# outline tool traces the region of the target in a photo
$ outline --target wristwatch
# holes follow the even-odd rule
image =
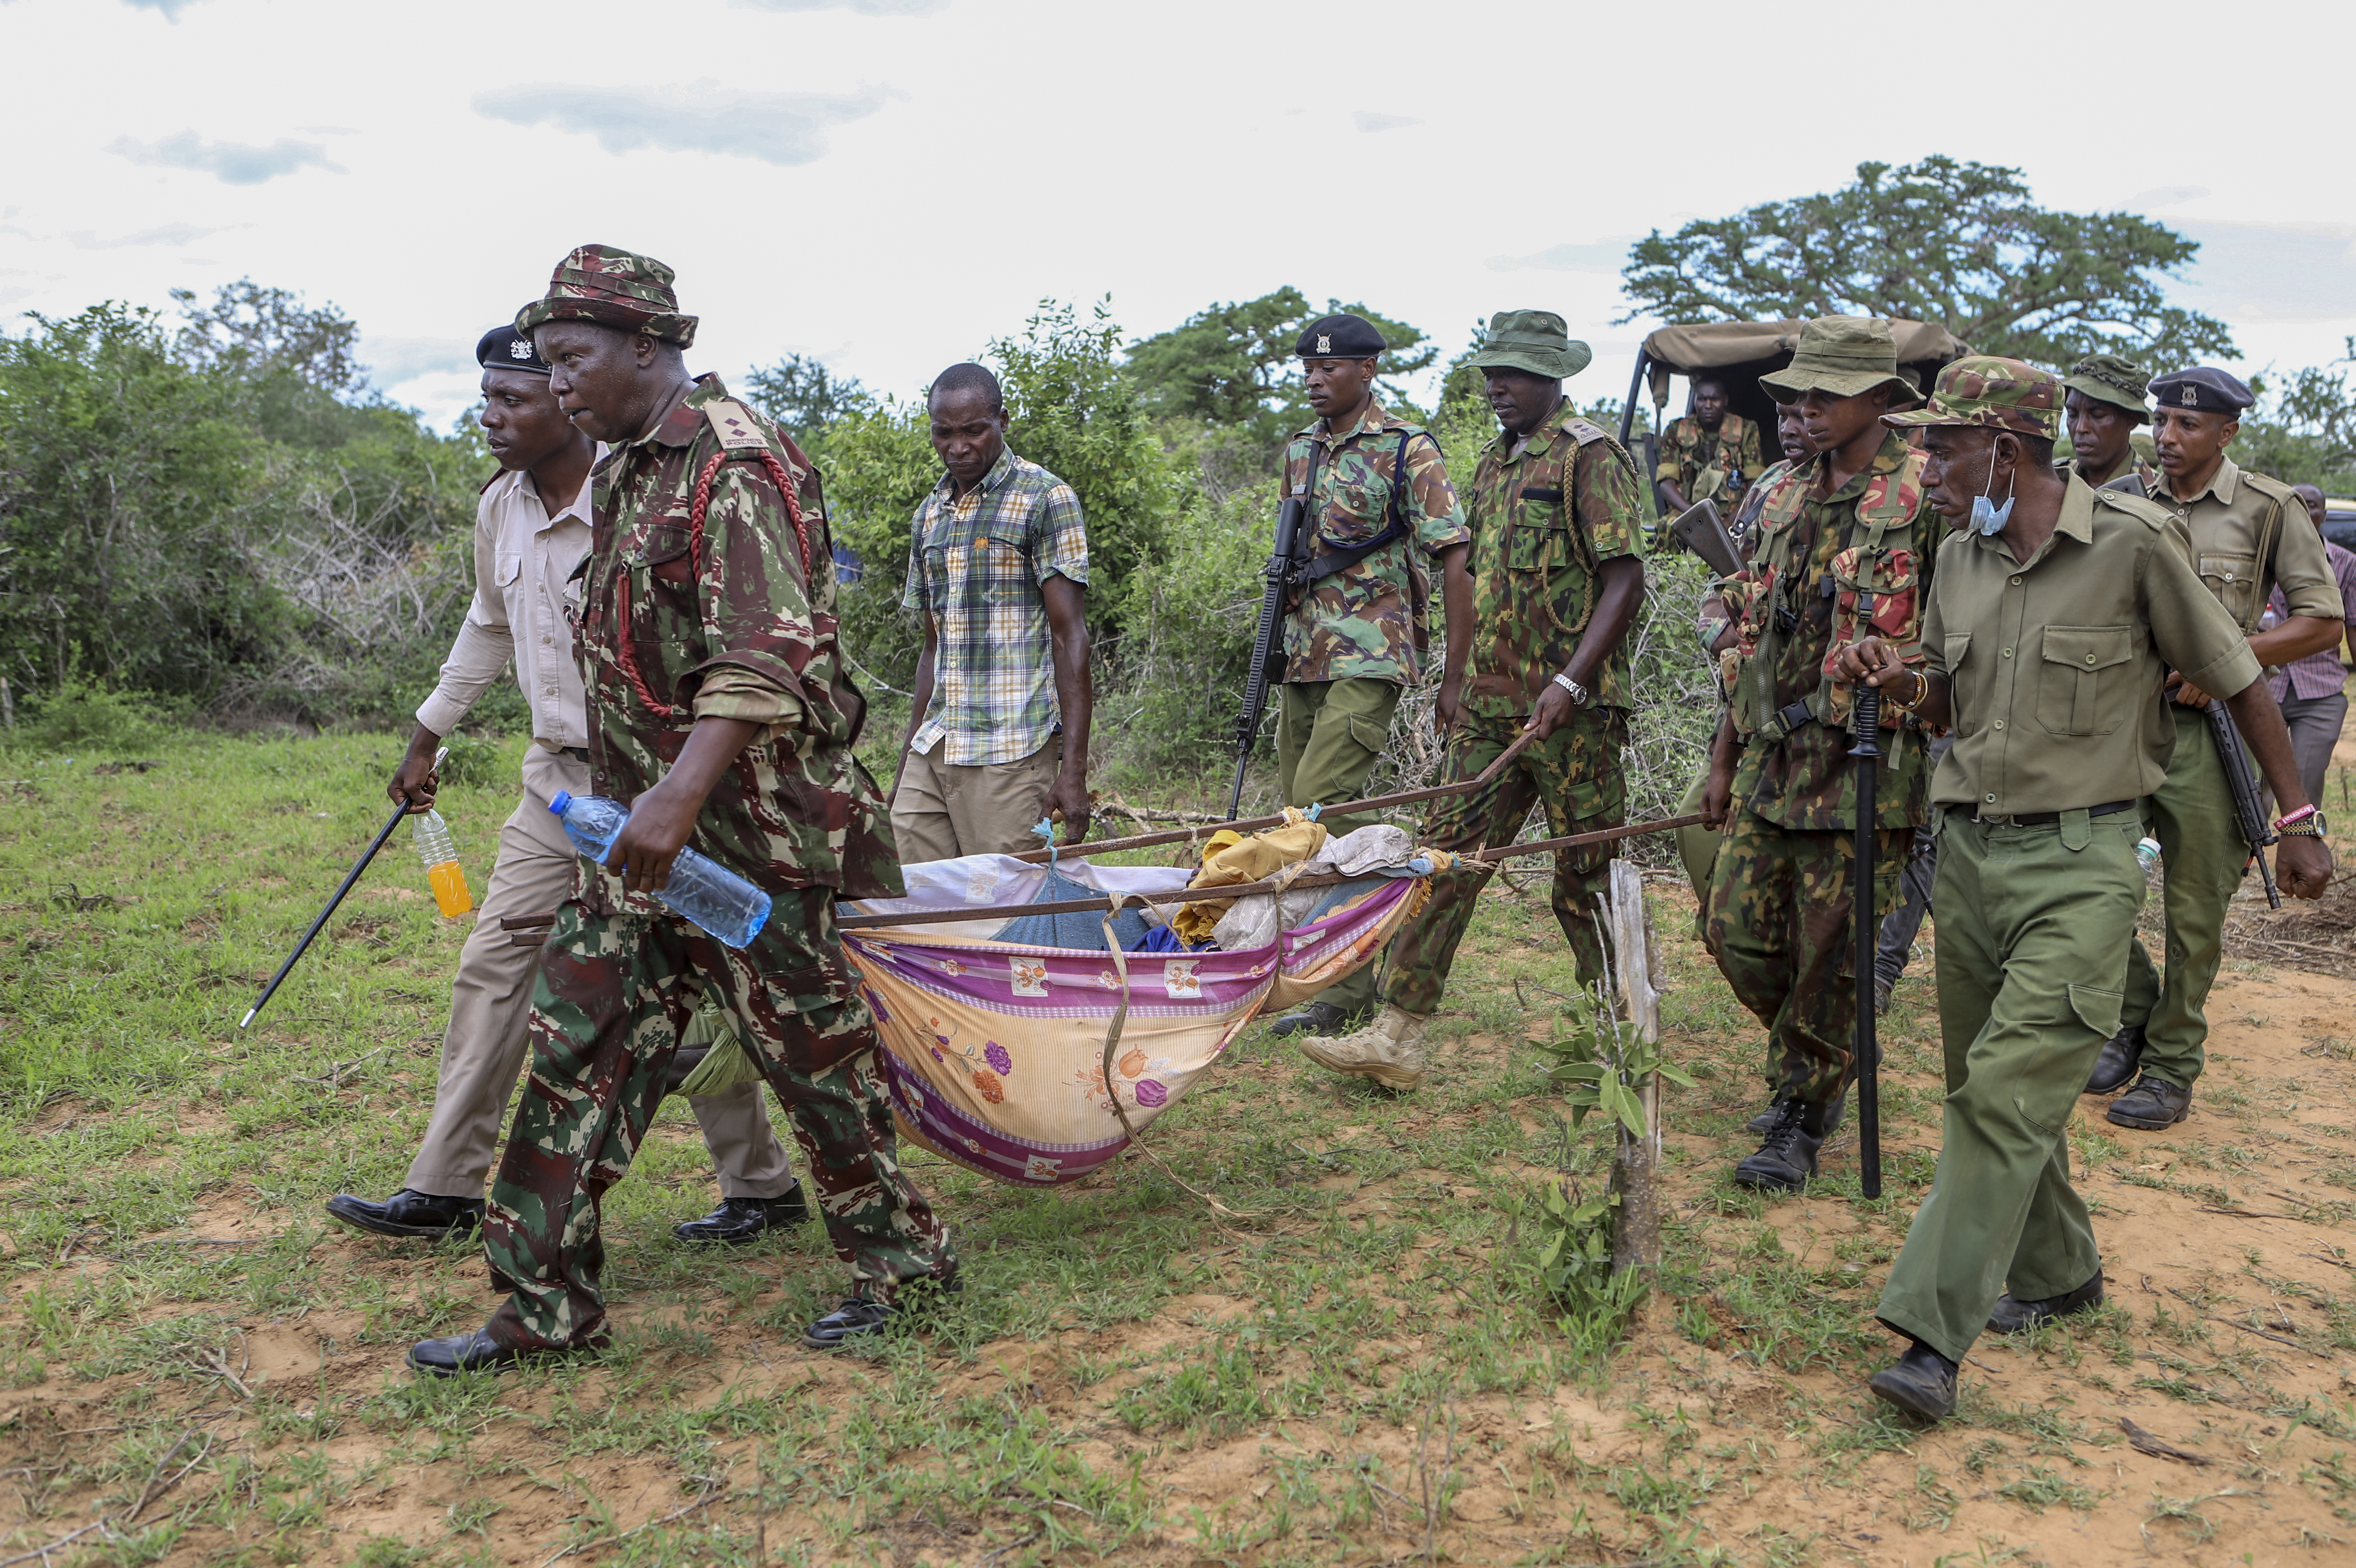
[[[1565,671],[1556,673],[1552,678],[1552,682],[1562,689],[1569,697],[1575,706],[1585,706],[1590,699],[1590,691],[1572,679]]]
[[[2325,837],[2327,829],[2324,815],[2318,808],[2297,821],[2286,824],[2280,822],[2275,823],[2276,832],[2282,836],[2312,836],[2319,839]]]

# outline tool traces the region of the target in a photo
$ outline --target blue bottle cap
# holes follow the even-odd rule
[[[554,814],[562,815],[573,799],[568,791],[560,789],[549,803],[549,810]]]

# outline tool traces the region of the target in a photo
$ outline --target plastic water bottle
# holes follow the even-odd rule
[[[773,903],[768,894],[691,848],[682,848],[674,861],[666,886],[653,897],[732,949],[746,947],[766,923]],[[559,816],[566,834],[583,855],[601,865],[629,816],[626,808],[607,798],[577,796],[560,790],[550,802],[550,811]]]
[[[448,918],[465,914],[473,908],[471,897],[447,824],[434,810],[412,816],[412,843],[426,871],[441,914]]]
[[[2147,836],[2141,839],[2136,847],[2136,854],[2140,865],[2147,877],[2160,864],[2162,856],[2162,847],[2156,839]]]

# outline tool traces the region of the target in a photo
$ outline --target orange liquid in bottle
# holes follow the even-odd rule
[[[474,907],[460,863],[449,860],[428,868],[429,879],[441,913],[444,917],[455,917],[468,912]]]

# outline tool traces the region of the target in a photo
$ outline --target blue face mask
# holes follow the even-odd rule
[[[1971,525],[1981,537],[1992,536],[2001,532],[2008,524],[2013,510],[2015,499],[2008,482],[2007,500],[2000,506],[1993,505],[1986,493],[1973,499],[1970,516]],[[1994,456],[1992,452],[1988,484],[1993,484]]]

